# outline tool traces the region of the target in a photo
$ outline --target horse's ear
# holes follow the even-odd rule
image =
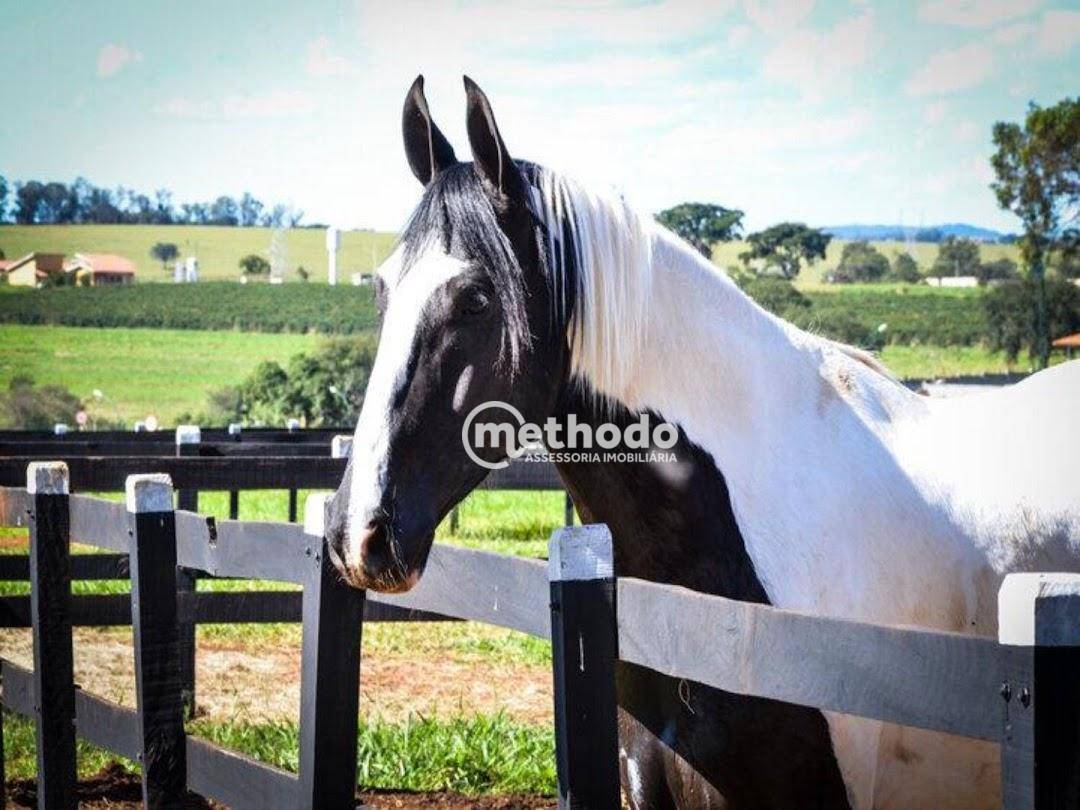
[[[431,119],[429,110],[423,90],[424,80],[421,74],[415,80],[409,90],[404,105],[402,119],[403,136],[406,154],[411,170],[425,187],[439,171],[453,165],[457,162],[452,146]]]
[[[467,130],[476,170],[491,190],[511,198],[524,196],[525,184],[499,133],[490,104],[485,93],[466,75],[464,81],[467,98]]]

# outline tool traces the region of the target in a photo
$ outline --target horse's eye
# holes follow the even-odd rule
[[[490,297],[482,290],[473,288],[465,291],[460,298],[459,311],[463,314],[469,316],[477,316],[483,314],[487,309],[490,303]]]

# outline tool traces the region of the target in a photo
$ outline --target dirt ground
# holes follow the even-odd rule
[[[480,810],[537,810],[555,806],[551,800],[534,797],[502,796],[494,797],[470,797],[446,793],[367,792],[357,794],[358,807],[376,810],[413,810],[417,808],[442,808],[452,810],[460,808],[476,808]],[[79,807],[95,810],[126,810],[142,807],[139,780],[118,765],[107,767],[95,776],[79,784]],[[32,780],[15,780],[7,784],[8,795],[7,808],[36,808],[36,786]],[[186,806],[192,810],[217,810],[222,806],[190,793]]]
[[[439,716],[503,711],[517,721],[544,725],[552,722],[551,674],[545,665],[492,661],[457,655],[451,650],[437,648],[395,652],[380,650],[363,655],[361,667],[361,713],[365,716],[377,715],[386,720],[400,720],[412,713]],[[200,715],[212,720],[260,722],[299,718],[300,645],[297,640],[241,641],[199,638],[197,656],[197,697]],[[76,676],[83,689],[127,706],[134,706],[134,676],[130,628],[76,628],[74,635]],[[32,648],[29,630],[0,630],[0,655],[26,667],[32,667]]]

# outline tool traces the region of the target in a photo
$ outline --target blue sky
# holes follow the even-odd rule
[[[617,188],[649,211],[692,198],[742,208],[752,229],[790,218],[817,225],[882,222],[921,225],[953,220],[1017,230],[1015,218],[998,210],[989,189],[990,125],[998,119],[1020,120],[1029,101],[1051,104],[1080,88],[1080,5],[1073,0],[926,0],[922,2],[779,1],[630,3],[396,2],[120,2],[73,3],[0,0],[0,27],[6,55],[0,90],[5,125],[0,130],[0,174],[70,180],[81,174],[98,184],[173,189],[178,202],[249,190],[264,199],[295,204],[312,219],[352,227],[398,228],[420,194],[404,162],[399,131],[401,101],[414,75],[424,72],[434,117],[465,159],[463,71],[479,82],[491,99],[511,152]]]

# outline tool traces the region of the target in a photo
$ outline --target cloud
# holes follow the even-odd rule
[[[303,94],[293,91],[277,91],[263,94],[231,94],[220,99],[209,99],[195,100],[184,97],[173,97],[154,108],[159,113],[179,118],[203,120],[232,120],[282,118],[310,113],[315,108],[312,100]]]
[[[767,34],[776,35],[793,30],[805,20],[813,10],[815,4],[814,0],[744,0],[743,6],[745,14],[757,27]]]
[[[750,25],[741,24],[730,27],[727,36],[727,46],[732,49],[741,49],[749,40],[753,34],[753,29]]]
[[[986,28],[1030,14],[1041,5],[1041,0],[927,0],[919,5],[917,12],[918,18],[927,22],[964,27]]]
[[[143,54],[138,51],[130,49],[126,46],[110,43],[100,49],[97,59],[97,73],[100,78],[108,78],[115,75],[125,68],[128,64],[142,62]]]
[[[1080,42],[1080,12],[1072,11],[1048,11],[1043,17],[1036,40],[1036,46],[1040,55],[1046,57],[1060,56],[1065,54]]]
[[[872,11],[865,11],[856,16],[843,20],[830,29],[820,31],[803,29],[794,30],[781,37],[764,59],[762,71],[765,77],[800,89],[805,97],[815,99],[836,90],[838,85],[850,81],[856,74],[856,69],[865,63],[870,55],[875,34]]]
[[[334,52],[330,38],[326,36],[320,36],[309,43],[305,65],[305,71],[309,76],[318,77],[329,77],[345,75],[351,71],[352,66],[347,59]]]
[[[943,101],[938,100],[925,106],[922,112],[922,119],[925,124],[930,125],[935,125],[941,123],[944,119],[948,110],[948,105]]]
[[[993,50],[984,42],[974,42],[957,48],[940,51],[929,58],[924,65],[913,74],[904,85],[904,90],[910,95],[916,96],[945,94],[967,89],[976,86],[986,79],[993,71],[995,66]]]

